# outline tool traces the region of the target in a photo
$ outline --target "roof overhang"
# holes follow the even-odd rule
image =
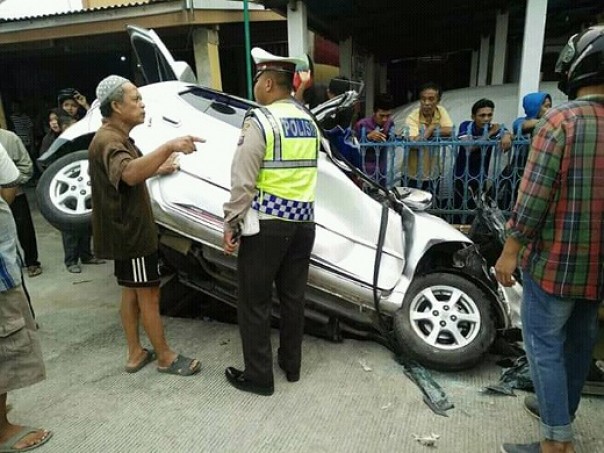
[[[18,44],[37,41],[105,34],[125,31],[127,25],[134,24],[147,28],[164,28],[188,25],[213,25],[243,22],[243,11],[232,8],[226,9],[199,7],[194,3],[188,4],[180,0],[131,5],[110,8],[100,8],[40,17],[31,17],[0,22],[0,45]],[[255,9],[250,12],[250,21],[283,21],[284,17],[273,11]]]
[[[398,0],[302,0],[307,8],[308,24],[310,29],[337,42],[352,36],[356,45],[370,52],[381,60],[442,54],[465,49],[478,49],[481,35],[494,35],[498,11],[509,11],[508,41],[522,38],[524,31],[526,0],[424,0],[414,3]],[[546,36],[552,37],[567,36],[599,20],[604,12],[604,3],[600,0],[548,0]],[[286,16],[288,4],[295,5],[296,1],[280,0],[256,0],[268,8],[272,8]]]

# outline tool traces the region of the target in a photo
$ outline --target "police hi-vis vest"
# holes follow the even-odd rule
[[[256,183],[258,192],[252,203],[252,208],[268,215],[292,221],[314,221],[314,204],[317,175],[317,162],[320,140],[319,130],[313,119],[301,107],[292,101],[280,101],[267,106],[254,109],[251,113],[263,130],[266,141],[265,156]]]

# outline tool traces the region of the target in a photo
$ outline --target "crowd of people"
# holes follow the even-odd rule
[[[438,83],[430,81],[420,86],[418,92],[419,106],[411,111],[400,125],[394,123],[395,104],[392,96],[386,93],[378,94],[374,101],[372,114],[359,119],[359,103],[352,109],[339,110],[323,122],[324,129],[329,130],[339,126],[344,130],[350,130],[363,144],[361,152],[342,153],[348,161],[371,179],[383,186],[391,183],[424,189],[433,193],[437,206],[461,209],[473,209],[474,205],[471,195],[488,180],[502,179],[498,196],[502,209],[509,210],[515,197],[526,159],[528,149],[524,146],[512,147],[514,137],[523,137],[523,144],[532,137],[539,121],[552,105],[552,96],[544,92],[528,93],[523,99],[525,115],[514,120],[510,129],[494,121],[495,105],[493,100],[486,98],[479,99],[468,109],[471,118],[459,124],[454,137],[455,126],[446,108],[441,104],[442,90]],[[313,91],[312,66],[311,62],[296,67],[293,91],[294,98],[308,107],[317,105],[317,90]],[[331,80],[325,94],[328,100],[353,88],[352,82],[342,74]],[[452,178],[450,202],[440,199],[441,178]],[[457,143],[474,142],[466,146],[460,145],[456,148],[444,148],[434,139],[444,139],[447,144],[450,138],[455,138]],[[363,186],[359,178],[351,173],[351,177],[358,185]],[[447,171],[445,162],[452,158],[452,164]],[[422,145],[412,146],[413,142],[422,142]],[[367,143],[377,143],[373,147]],[[389,168],[389,160],[394,168]]]
[[[505,286],[513,286],[516,267],[522,268],[524,289],[522,311],[524,341],[537,397],[525,403],[541,419],[541,441],[529,445],[503,444],[502,453],[574,452],[572,422],[577,411],[597,335],[597,309],[604,292],[604,226],[600,218],[604,207],[604,116],[604,27],[594,27],[572,37],[556,65],[562,79],[560,88],[571,100],[554,108],[547,93],[533,93],[525,97],[526,117],[517,120],[518,129],[534,136],[513,214],[507,225],[508,237],[495,269],[498,281]],[[244,369],[229,366],[224,370],[228,383],[238,390],[269,396],[274,392],[270,322],[273,283],[280,299],[281,321],[277,362],[290,383],[300,380],[304,318],[304,296],[315,232],[314,207],[321,130],[310,113],[300,107],[293,81],[297,66],[308,64],[308,59],[278,57],[255,48],[251,53],[257,66],[253,92],[261,108],[252,109],[245,119],[232,166],[230,199],[224,204],[223,250],[227,255],[238,251],[238,318],[243,354]],[[173,351],[168,345],[159,311],[158,238],[145,182],[149,177],[177,172],[176,153],[193,153],[204,139],[193,136],[177,137],[144,156],[129,137],[131,130],[145,120],[144,104],[136,85],[121,76],[111,75],[99,82],[96,92],[104,122],[88,147],[93,201],[92,231],[64,236],[65,264],[71,273],[78,262],[93,264],[102,262],[90,253],[91,234],[98,258],[114,260],[116,281],[121,288],[120,313],[128,351],[125,372],[135,373],[157,359],[157,371],[186,377],[200,372],[201,362]],[[10,424],[7,417],[7,393],[43,380],[45,373],[32,310],[23,290],[20,268],[26,264],[32,278],[41,273],[31,218],[23,220],[23,211],[29,209],[18,189],[33,175],[27,120],[20,118],[20,136],[2,130],[0,145],[0,341],[11,341],[21,334],[32,347],[15,354],[0,347],[0,445],[4,451],[24,451],[45,444],[53,434],[47,430]],[[407,117],[411,141],[452,134],[451,119],[440,105],[440,88],[431,82],[420,89],[420,106]],[[493,122],[494,102],[482,98],[472,106],[472,120],[461,124],[459,134],[473,137],[486,135],[500,143],[504,153],[511,143],[511,132]],[[88,106],[85,98],[72,89],[60,92],[57,108],[48,112],[48,132],[43,141],[46,146]],[[373,115],[355,122],[355,129],[370,141],[385,142],[392,131],[392,107],[385,95],[376,100]],[[142,325],[154,349],[142,348],[138,324]],[[485,163],[470,156],[460,165],[474,170]],[[346,88],[346,81],[342,78],[328,88],[333,96]],[[419,154],[414,158],[416,167],[432,168],[432,162]],[[17,237],[28,258],[19,262]],[[353,123],[350,117],[335,117],[334,124]],[[285,129],[276,125],[291,122],[305,127]],[[373,165],[382,166],[379,156],[373,155]],[[309,82],[301,76],[300,85]]]
[[[461,146],[455,157],[454,166],[454,177],[459,178],[467,176],[472,180],[489,173],[492,157],[495,152],[507,153],[511,149],[513,136],[522,136],[530,138],[539,120],[552,105],[550,94],[542,92],[529,93],[523,98],[526,116],[515,119],[512,131],[499,123],[494,122],[495,104],[491,99],[481,98],[472,105],[470,110],[471,118],[458,125],[456,138],[460,141],[490,141],[492,145]],[[440,86],[433,82],[427,82],[419,88],[419,106],[407,115],[399,133],[392,119],[394,108],[392,98],[387,94],[379,95],[375,102],[372,116],[361,119],[354,126],[357,136],[365,141],[374,142],[401,141],[418,142],[428,142],[438,138],[449,138],[453,132],[454,124],[445,107],[440,104],[442,93]],[[442,158],[438,147],[425,145],[416,147],[406,147],[407,155],[399,160],[404,162],[403,173],[405,184],[409,186],[428,189],[430,182],[438,179],[442,173]],[[375,173],[375,151],[368,147],[363,169],[370,175]],[[386,173],[386,148],[382,149],[379,160],[379,174],[383,177]]]
[[[16,100],[11,103],[11,113],[8,118],[8,127],[13,130],[0,129],[0,143],[6,150],[13,161],[18,167],[21,173],[20,186],[30,182],[34,186],[39,178],[40,172],[36,159],[47,151],[57,137],[69,127],[80,119],[90,107],[86,97],[73,88],[66,88],[58,91],[56,107],[49,108],[44,120],[43,137],[35,131],[34,122],[22,109],[20,100]],[[35,277],[44,272],[39,259],[35,228],[32,220],[30,207],[23,188],[19,187],[16,198],[11,207],[16,223],[20,247],[22,251],[21,262],[30,277]],[[105,261],[96,258],[91,251],[91,233],[75,230],[61,232],[64,252],[64,263],[67,271],[71,273],[81,273],[81,264],[101,264]]]

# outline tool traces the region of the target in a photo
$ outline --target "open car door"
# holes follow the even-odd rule
[[[152,30],[145,29],[137,26],[130,25],[126,27],[130,37],[131,43],[139,64],[146,85],[160,82],[177,80],[192,83],[197,83],[196,77],[189,65],[185,62],[175,60],[157,34]]]

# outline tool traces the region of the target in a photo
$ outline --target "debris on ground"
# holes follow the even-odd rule
[[[494,393],[512,396],[516,396],[513,389],[527,390],[532,391],[533,389],[533,385],[530,373],[528,361],[526,355],[524,355],[513,360],[507,359],[498,362],[498,364],[504,367],[498,383],[486,386],[483,391],[486,393]]]
[[[392,405],[392,403],[387,403],[387,404],[381,407],[380,409],[383,410],[389,409]]]
[[[505,359],[496,363],[504,367],[498,383],[484,387],[484,393],[494,393],[515,396],[514,389],[530,391],[534,391],[533,383],[531,378],[528,360],[526,355],[513,359]],[[604,395],[604,362],[595,359],[591,362],[588,374],[582,390],[582,394],[593,395]]]
[[[372,368],[366,364],[367,363],[363,360],[359,360],[359,364],[360,364],[364,371],[369,372],[373,371],[372,370]]]
[[[440,437],[440,435],[433,433],[429,434],[431,435],[425,436],[419,436],[415,434],[412,434],[413,437],[415,441],[417,441],[420,445],[433,448],[436,448],[436,443],[437,441]]]
[[[471,413],[464,409],[460,409],[461,413],[468,417],[472,417],[472,414]]]
[[[408,360],[401,356],[396,356],[399,363],[403,366],[405,375],[415,383],[419,387],[423,394],[423,401],[429,406],[432,411],[438,415],[448,417],[446,411],[454,408],[454,404],[449,401],[447,396],[442,388],[432,377],[429,371],[425,369],[422,365],[413,360]]]

